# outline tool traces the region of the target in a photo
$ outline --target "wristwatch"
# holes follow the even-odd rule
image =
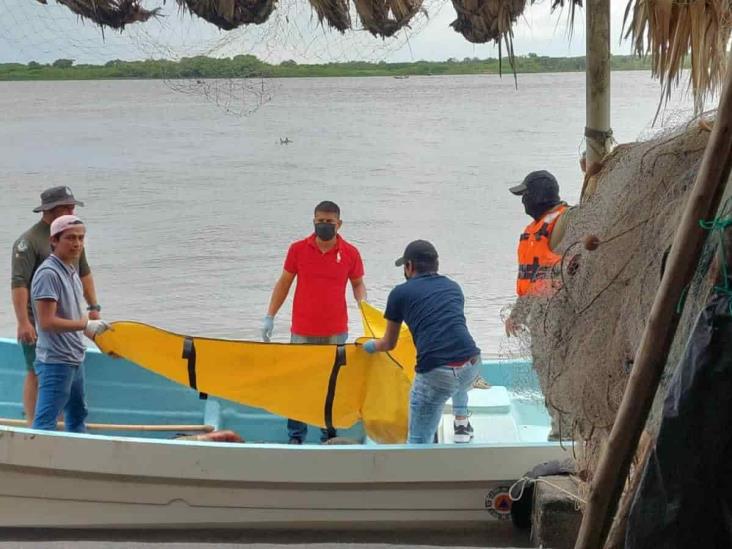
[[[87,306],[87,311],[95,311],[100,312],[101,310],[101,305],[97,304],[93,305],[91,305]]]

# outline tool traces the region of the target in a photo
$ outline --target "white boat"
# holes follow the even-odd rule
[[[250,443],[221,443],[153,438],[161,433],[108,431],[103,434],[73,434],[0,426],[0,527],[121,528],[225,528],[314,529],[318,528],[373,529],[420,526],[478,528],[509,516],[508,487],[533,466],[544,461],[566,457],[566,451],[557,443],[546,442],[550,424],[526,362],[485,362],[482,375],[495,387],[471,392],[476,441],[459,446],[450,442],[450,428],[440,425],[440,443],[421,446],[372,444],[357,426],[342,435],[364,443],[340,446],[280,444],[286,440],[285,420],[251,408],[216,399],[200,400],[197,392],[171,382],[123,360],[116,360],[90,349],[86,363],[89,422],[148,424],[207,424],[217,429],[234,429]],[[0,338],[0,417],[21,419],[20,394],[25,371],[21,349],[11,340]],[[517,393],[511,381],[521,380],[524,393]],[[310,429],[314,442],[318,429]]]

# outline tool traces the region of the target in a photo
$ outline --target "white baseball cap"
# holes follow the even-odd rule
[[[55,236],[72,227],[82,225],[80,226],[84,226],[83,221],[78,217],[74,215],[64,215],[57,218],[51,223],[50,232],[51,237]]]

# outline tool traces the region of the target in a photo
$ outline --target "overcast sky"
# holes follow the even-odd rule
[[[424,0],[430,17],[415,20],[412,31],[401,32],[396,38],[385,40],[374,38],[364,31],[352,31],[343,35],[325,29],[317,23],[306,0],[279,0],[276,12],[265,25],[248,27],[229,32],[221,31],[201,20],[179,12],[170,0],[163,6],[164,19],[129,26],[122,34],[106,30],[104,37],[97,26],[80,20],[66,8],[49,0],[48,6],[29,0],[0,0],[0,62],[47,62],[62,57],[72,58],[79,62],[101,63],[111,59],[176,58],[188,55],[230,56],[242,53],[252,53],[271,62],[293,59],[301,63],[339,61],[358,59],[394,61],[437,60],[470,57],[495,57],[499,54],[496,45],[472,45],[448,25],[456,16],[450,1]],[[516,26],[514,42],[516,54],[534,53],[551,56],[584,55],[584,11],[579,9],[573,37],[567,35],[567,12],[550,13],[549,0],[543,0],[536,5],[529,7]],[[614,53],[630,54],[630,44],[619,40],[626,1],[612,1],[612,47]],[[146,8],[161,5],[160,0],[142,0]]]

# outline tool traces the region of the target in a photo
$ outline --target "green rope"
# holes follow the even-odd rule
[[[732,225],[732,217],[719,217],[708,221],[702,220],[698,221],[701,228],[708,231],[717,233],[719,237],[720,261],[720,267],[722,274],[723,286],[715,285],[714,290],[718,293],[726,295],[729,300],[729,307],[730,315],[732,315],[732,287],[730,283],[728,268],[728,260],[725,253],[724,236],[724,231]]]
[[[732,226],[732,216],[727,218],[716,218],[710,221],[700,220],[699,224],[702,229],[713,231],[714,230],[724,231],[727,227]]]

